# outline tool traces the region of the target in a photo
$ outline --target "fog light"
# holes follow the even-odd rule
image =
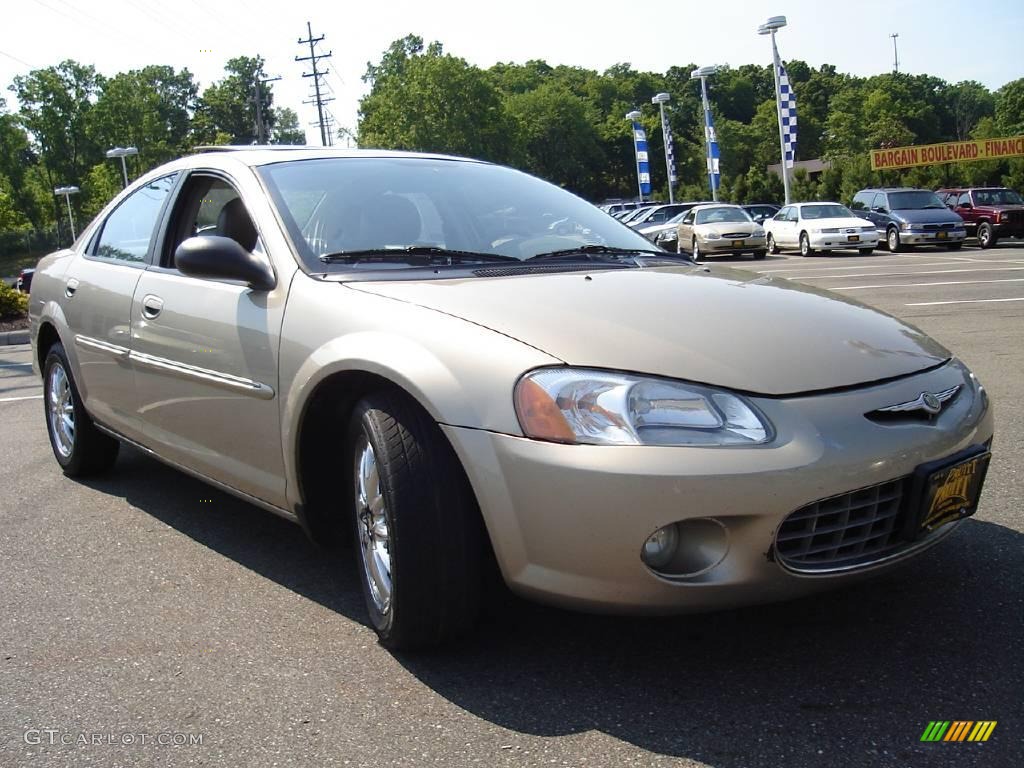
[[[677,551],[679,539],[677,527],[674,523],[657,530],[645,541],[642,552],[642,559],[650,567],[654,569],[661,569],[668,565],[673,559]]]

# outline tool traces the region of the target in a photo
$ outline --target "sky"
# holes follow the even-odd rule
[[[339,126],[356,130],[358,103],[366,88],[361,79],[368,61],[376,62],[392,41],[411,33],[443,44],[445,51],[485,68],[499,61],[520,63],[533,59],[602,71],[615,63],[629,62],[638,70],[661,72],[678,65],[770,63],[770,42],[755,31],[768,16],[787,15],[789,25],[777,34],[782,60],[801,59],[813,66],[831,62],[841,71],[863,76],[891,71],[893,64],[892,34],[896,32],[901,71],[931,74],[953,82],[976,80],[993,90],[1024,75],[1024,59],[1018,47],[1024,36],[1024,0],[864,0],[833,4],[822,0],[717,0],[713,3],[686,0],[646,0],[636,3],[571,0],[519,0],[499,3],[399,0],[383,2],[312,2],[283,0],[6,0],[0,34],[0,96],[16,107],[8,86],[15,76],[71,58],[109,75],[155,63],[189,69],[203,87],[223,77],[223,64],[235,55],[263,55],[267,74],[283,78],[274,84],[275,105],[295,109],[311,143],[319,143],[315,106],[302,104],[312,96],[308,64],[294,61],[310,51],[297,43],[311,21],[314,36],[325,35],[318,52],[332,52],[325,80],[336,100],[328,105]]]

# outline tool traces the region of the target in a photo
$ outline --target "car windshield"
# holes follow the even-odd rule
[[[851,211],[844,206],[836,204],[825,204],[821,205],[807,205],[802,207],[801,212],[802,218],[807,219],[846,218],[850,218],[854,217]]]
[[[1024,201],[1018,193],[1009,189],[981,189],[974,192],[974,197],[977,205],[1023,205]]]
[[[946,207],[934,193],[924,190],[917,191],[895,192],[889,194],[889,201],[892,210],[914,210],[930,208],[935,208],[942,209]]]
[[[699,225],[730,222],[733,223],[740,222],[750,224],[751,220],[746,212],[739,208],[727,207],[714,207],[698,210],[695,215],[695,223]]]
[[[541,254],[595,245],[621,249],[650,250],[650,241],[614,220],[593,205],[560,188],[516,170],[486,163],[414,157],[313,158],[266,165],[259,170],[302,258],[314,269],[324,270],[319,257],[378,249],[384,251],[422,247],[507,256],[522,260]]]

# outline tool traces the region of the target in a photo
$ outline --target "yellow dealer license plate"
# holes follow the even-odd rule
[[[859,242],[861,238],[857,235],[851,235],[847,237],[849,243],[850,242]]]
[[[948,234],[944,231],[939,231],[936,235],[937,240],[938,239],[946,239]]]
[[[744,240],[736,240],[732,241],[732,247],[742,247],[744,244]]]
[[[932,531],[945,524],[974,514],[991,456],[990,452],[984,451],[936,470],[928,471],[926,467],[922,501],[919,511],[918,533],[923,534]]]

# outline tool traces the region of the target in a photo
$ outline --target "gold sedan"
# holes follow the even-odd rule
[[[713,204],[692,208],[677,226],[677,251],[690,253],[696,262],[713,255],[751,253],[755,259],[764,259],[766,254],[765,232],[762,226],[754,222],[739,205]]]

